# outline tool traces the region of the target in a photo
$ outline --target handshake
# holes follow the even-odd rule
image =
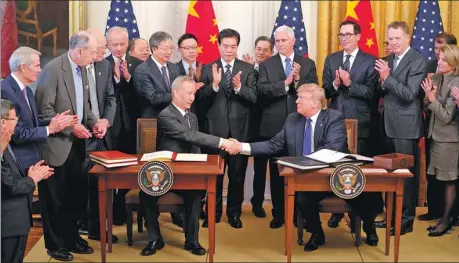
[[[227,152],[232,155],[236,155],[240,153],[242,150],[242,143],[237,140],[233,138],[229,138],[231,139],[223,139],[223,142],[221,146],[221,149],[226,151]]]

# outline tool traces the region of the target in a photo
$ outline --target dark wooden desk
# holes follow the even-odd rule
[[[216,182],[217,176],[223,174],[224,161],[219,155],[209,155],[207,162],[167,162],[174,174],[175,180],[172,189],[191,190],[207,190],[207,195],[209,208],[208,209],[209,237],[209,262],[213,262],[213,258],[215,251],[215,218],[216,196]],[[139,170],[144,163],[140,161],[138,165],[109,169],[97,164],[91,169],[89,173],[94,176],[98,176],[99,203],[101,255],[101,262],[106,262],[106,230],[108,237],[112,236],[112,224],[113,214],[112,208],[113,189],[139,189],[137,178],[137,174]],[[112,239],[108,238],[108,252],[112,253]]]
[[[367,181],[364,191],[369,192],[388,192],[388,197],[386,201],[387,206],[386,211],[387,221],[385,247],[385,254],[389,256],[390,238],[390,229],[392,217],[393,201],[394,192],[396,197],[395,228],[394,255],[394,262],[398,262],[402,212],[404,179],[413,176],[407,169],[393,171],[391,172],[381,168],[375,168],[372,164],[361,166],[361,167],[366,176]],[[280,175],[284,176],[285,196],[285,253],[287,257],[287,262],[291,262],[291,255],[293,227],[294,197],[296,191],[331,191],[330,184],[330,176],[335,168],[327,168],[316,170],[303,171],[279,165]]]

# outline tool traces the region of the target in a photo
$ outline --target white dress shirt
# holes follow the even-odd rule
[[[182,60],[182,64],[185,70],[186,76],[190,75],[189,74],[189,70],[190,64],[189,64],[184,60],[182,58],[181,62]],[[192,65],[191,65],[194,70],[195,73],[196,71],[196,61],[194,61]]]
[[[410,49],[410,46],[408,46],[408,48],[399,56],[397,57],[399,58],[397,62],[396,63],[395,68],[394,65],[388,65],[394,67],[393,72],[396,69],[403,58]],[[395,62],[395,59],[394,60]]]
[[[350,66],[349,69],[349,74],[351,70],[357,54],[359,50],[359,48],[356,48],[354,51],[349,54],[344,51],[343,52],[343,57],[342,59],[343,65],[346,60],[346,55],[351,55],[351,57],[349,59]],[[335,86],[334,80],[332,83],[336,91],[339,87],[339,85],[337,86]]]
[[[222,66],[222,70],[223,72],[221,81],[224,81],[224,75],[227,69],[226,70],[226,65],[230,64],[229,65],[231,66],[230,70],[232,74],[233,68],[234,70],[234,65],[235,59],[234,59],[229,63],[226,63],[222,58],[221,60]],[[216,92],[220,91],[219,90],[219,86],[217,85],[218,86],[213,86],[213,90]],[[241,87],[237,88],[239,89],[234,88],[235,93],[237,94],[240,90]]]
[[[318,117],[321,111],[320,109],[318,112],[311,117],[310,116],[311,122],[311,152],[314,152],[314,138],[315,126],[317,122]],[[247,155],[251,155],[251,148],[249,143],[242,143],[242,147],[241,154]],[[304,129],[306,129],[307,123],[306,121]]]
[[[166,68],[166,72],[167,78],[171,79],[170,78],[169,71],[167,64],[167,62],[163,64],[159,63],[152,55],[151,58],[157,66],[161,74],[162,74],[162,67],[165,66]]]

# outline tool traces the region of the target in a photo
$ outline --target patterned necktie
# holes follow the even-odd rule
[[[289,76],[292,69],[291,60],[289,57],[286,57],[285,60],[285,74],[287,79],[288,77]]]
[[[226,67],[226,70],[224,74],[225,80],[225,85],[226,83],[228,93],[230,94],[232,89],[231,72],[231,65],[228,64],[224,67]]]
[[[188,76],[193,79],[194,79],[195,74],[194,69],[190,64],[188,71]]]
[[[122,75],[121,70],[122,69],[122,65],[124,61],[123,59],[120,59],[119,69],[120,71],[120,75]]]
[[[312,127],[311,122],[313,121],[309,118],[307,118],[306,121],[306,127],[304,131],[303,151],[303,155],[308,155],[312,153]]]
[[[162,66],[161,69],[162,74],[166,84],[167,87],[170,91],[170,82],[169,78],[167,74],[166,67],[164,66]]]
[[[191,125],[189,117],[189,113],[187,110],[184,116],[188,124],[188,127],[191,128]]]
[[[398,66],[399,61],[399,57],[397,56],[395,56],[394,59],[393,64],[393,68],[392,72],[394,72],[395,71],[397,66]]]
[[[88,68],[88,83],[90,96],[91,110],[92,111],[94,116],[98,119],[100,118],[100,114],[98,104],[96,88],[95,79],[93,74],[94,66],[93,64],[90,64]]]
[[[348,73],[350,70],[350,57],[353,55],[348,55],[350,54],[346,55],[346,58],[343,65],[343,70],[347,71]]]

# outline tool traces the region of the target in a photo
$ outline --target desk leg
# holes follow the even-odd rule
[[[208,179],[208,192],[207,196],[208,200],[208,219],[209,249],[208,254],[209,252],[209,262],[213,262],[214,261],[215,247],[215,226],[216,204],[216,176],[209,176]]]
[[[284,214],[285,218],[284,241],[284,255],[288,256],[287,255],[288,247],[288,222],[292,221],[293,219],[288,217],[288,213],[289,209],[288,204],[288,195],[287,182],[286,184],[287,178],[284,177]]]
[[[99,210],[100,230],[100,234],[101,256],[101,262],[104,263],[106,262],[106,217],[107,199],[106,201],[107,194],[105,186],[105,181],[104,183],[105,176],[101,175],[100,175],[98,180],[99,202]]]
[[[394,262],[396,263],[398,262],[399,254],[400,236],[401,226],[402,214],[403,198],[403,194],[397,193],[396,194],[396,205],[395,210],[396,208],[395,217],[395,230],[394,251]],[[401,187],[403,190],[403,183]]]
[[[105,233],[103,234],[107,236],[108,240],[107,239],[108,246],[108,253],[112,253],[112,237],[113,217],[113,191],[112,189],[108,189],[107,192],[107,231],[106,235]]]
[[[392,192],[387,192],[386,209],[386,227],[385,246],[385,255],[387,256],[389,255],[390,243],[390,237],[391,239],[390,233],[392,221],[393,205],[393,197],[394,193]]]
[[[287,262],[289,263],[291,262],[292,252],[293,227],[294,201],[294,195],[288,195],[288,199],[287,203],[288,209],[287,208],[288,218],[287,216],[288,220],[286,223],[287,233]]]

